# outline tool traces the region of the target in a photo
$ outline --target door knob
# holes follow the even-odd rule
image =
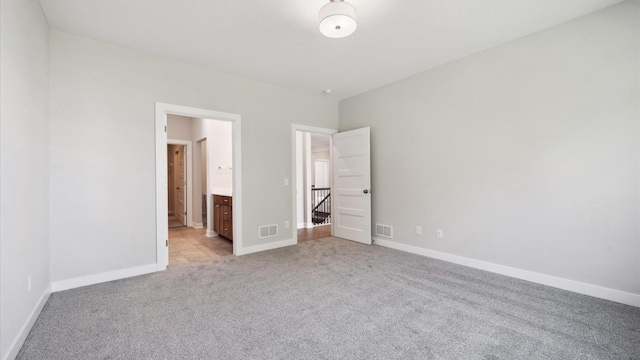
[[[364,194],[368,194],[370,191],[366,189],[364,190],[363,191]]]

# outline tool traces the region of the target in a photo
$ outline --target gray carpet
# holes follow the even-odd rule
[[[52,294],[19,354],[18,359],[640,359],[640,309],[376,246],[371,246],[330,238],[262,253],[238,257],[229,256],[209,262],[187,265],[162,272]]]

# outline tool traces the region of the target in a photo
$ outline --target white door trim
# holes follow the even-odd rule
[[[193,220],[192,216],[194,210],[193,207],[193,199],[192,195],[193,191],[192,189],[193,185],[192,166],[193,156],[192,141],[181,140],[177,139],[167,139],[167,145],[185,145],[187,158],[186,171],[187,175],[186,180],[186,195],[187,200],[185,208],[187,212],[186,222],[186,226],[193,227]]]
[[[297,233],[297,192],[296,194],[297,174],[296,149],[296,132],[299,131],[332,135],[338,132],[338,130],[297,124],[292,124],[292,163],[292,175],[290,183],[292,188],[292,216],[290,220],[292,231],[292,238],[295,244],[298,244]],[[333,221],[332,223],[332,236],[333,234]]]
[[[243,244],[242,233],[242,206],[241,143],[241,116],[237,114],[227,113],[178,105],[155,102],[155,138],[156,160],[156,225],[157,271],[164,271],[168,264],[168,250],[166,243],[168,238],[167,195],[167,135],[166,131],[167,119],[167,114],[171,114],[183,116],[232,122],[233,167],[232,171],[233,177],[233,253],[237,255],[242,253]]]

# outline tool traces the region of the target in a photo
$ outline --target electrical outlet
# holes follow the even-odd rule
[[[443,237],[443,231],[441,229],[437,229],[436,233],[436,237],[439,239],[442,239]]]
[[[422,234],[422,230],[421,226],[416,226],[415,231],[416,235],[420,235]]]
[[[289,221],[285,221],[285,226],[284,224],[285,228],[289,228],[290,224]]]
[[[28,277],[28,292],[30,292],[32,287],[31,276],[30,274]]]

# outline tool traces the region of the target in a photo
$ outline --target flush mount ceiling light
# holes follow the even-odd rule
[[[356,19],[356,11],[354,6],[341,0],[330,0],[331,2],[322,7],[319,14],[319,28],[321,33],[326,36],[332,38],[342,38],[350,35],[355,31],[357,26]]]

